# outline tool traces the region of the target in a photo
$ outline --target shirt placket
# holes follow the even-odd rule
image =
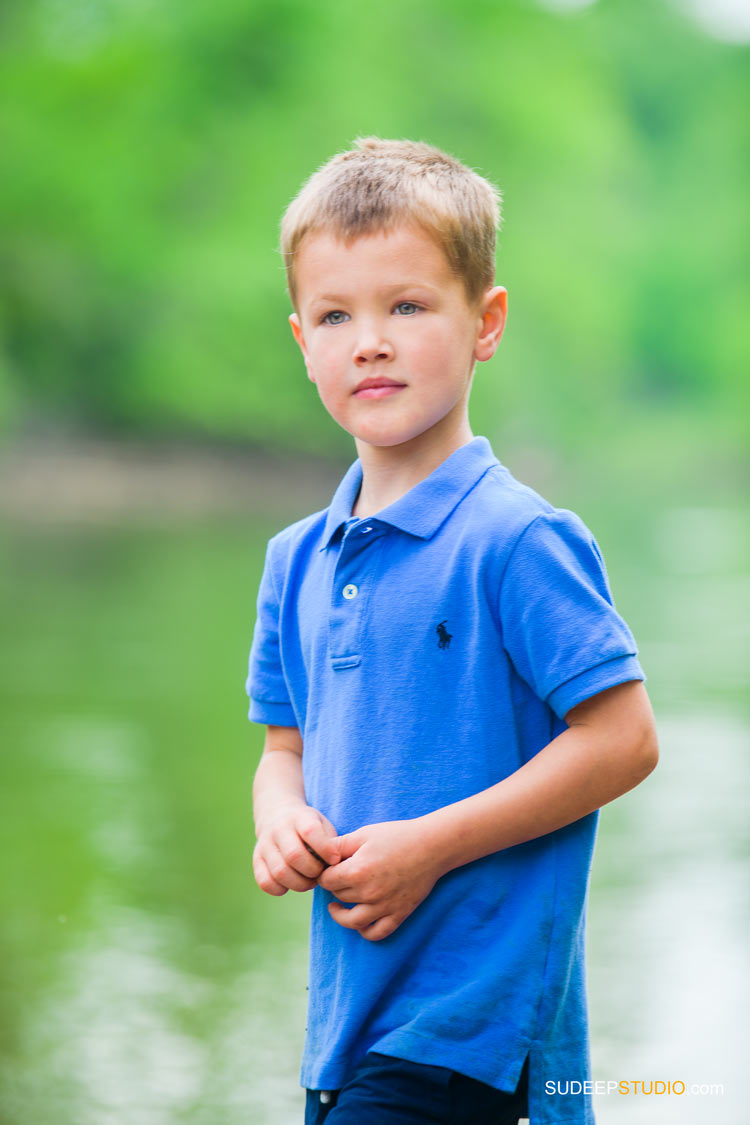
[[[334,573],[329,612],[329,655],[333,669],[340,670],[357,667],[362,660],[363,625],[375,578],[375,562],[386,528],[371,521],[361,521],[348,525],[341,540]]]

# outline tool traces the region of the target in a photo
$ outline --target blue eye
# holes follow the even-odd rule
[[[326,323],[332,325],[337,325],[343,323],[348,317],[348,315],[340,310],[333,310],[322,318],[322,323]]]
[[[411,316],[419,310],[419,306],[413,302],[405,301],[399,303],[396,307],[396,311],[400,311],[400,315]]]

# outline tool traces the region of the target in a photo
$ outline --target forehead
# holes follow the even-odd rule
[[[319,294],[334,289],[339,292],[405,285],[423,285],[441,289],[461,284],[453,273],[443,250],[434,237],[418,226],[401,226],[392,230],[367,233],[351,239],[344,239],[329,231],[314,231],[305,236],[297,252],[295,266],[297,292],[302,301],[312,300]]]

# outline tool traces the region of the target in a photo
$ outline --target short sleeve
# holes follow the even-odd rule
[[[614,608],[603,560],[596,541],[580,519],[571,512],[558,510],[538,516],[522,533],[506,566],[501,588],[500,608],[504,645],[518,674],[560,718],[580,702],[616,684],[646,678],[637,659],[637,648],[631,631]]]
[[[279,602],[274,583],[272,561],[272,544],[268,546],[257,602],[257,614],[250,654],[246,689],[250,699],[249,718],[254,722],[282,726],[297,726],[297,720],[291,703],[282,665],[279,626]]]

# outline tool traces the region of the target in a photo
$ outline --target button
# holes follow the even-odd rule
[[[345,599],[350,600],[354,599],[357,595],[359,591],[357,585],[353,584],[349,584],[344,587],[343,591],[343,595]]]
[[[323,1090],[320,1093],[320,1100],[321,1104],[329,1104],[332,1099],[332,1092]]]

